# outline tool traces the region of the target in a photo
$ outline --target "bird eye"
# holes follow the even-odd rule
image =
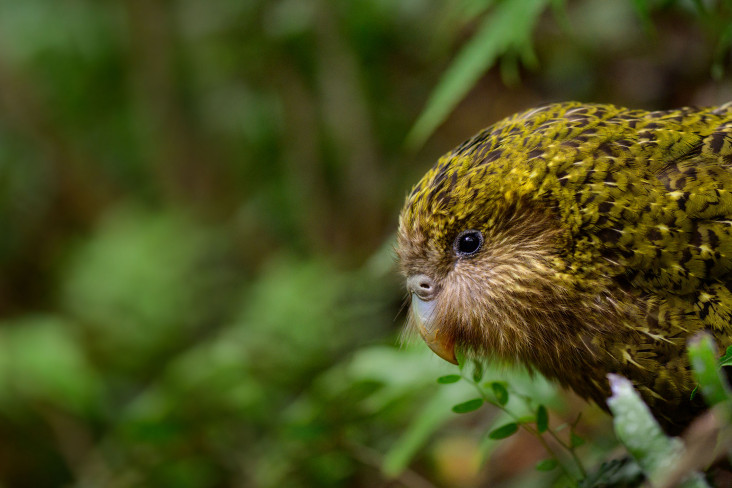
[[[474,230],[467,230],[460,233],[455,240],[454,247],[455,253],[459,256],[466,257],[475,254],[481,247],[483,243],[483,237],[480,231]]]

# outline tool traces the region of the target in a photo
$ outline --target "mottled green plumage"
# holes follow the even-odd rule
[[[483,131],[440,159],[409,195],[400,220],[399,255],[405,276],[424,274],[435,280],[439,293],[433,318],[452,342],[477,353],[529,365],[602,405],[609,392],[605,375],[610,371],[630,378],[669,431],[679,431],[703,404],[689,397],[694,386],[685,352],[687,338],[701,330],[710,330],[722,348],[732,343],[732,103],[715,108],[647,112],[604,105],[564,103],[531,110],[508,118]],[[458,233],[467,229],[480,229],[486,241],[479,253],[468,258],[455,255],[453,244]]]

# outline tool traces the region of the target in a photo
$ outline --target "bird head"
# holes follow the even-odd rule
[[[455,348],[512,362],[541,363],[536,345],[561,343],[561,335],[581,324],[591,327],[598,287],[587,275],[589,270],[602,278],[602,273],[581,265],[576,258],[579,252],[573,241],[572,226],[586,215],[577,203],[575,189],[560,180],[567,171],[575,171],[573,146],[560,144],[567,127],[546,123],[552,113],[532,111],[506,120],[487,129],[440,159],[413,189],[408,197],[400,217],[397,252],[411,302],[409,328],[416,329],[432,350],[443,359],[456,363]],[[542,123],[543,130],[533,130]]]
[[[433,351],[445,360],[456,363],[455,347],[497,355],[509,360],[524,358],[537,337],[538,317],[560,311],[567,299],[566,285],[557,282],[557,244],[561,239],[561,231],[556,217],[544,202],[531,198],[525,190],[533,185],[528,179],[532,171],[524,164],[476,164],[473,157],[451,154],[443,158],[413,190],[401,215],[398,239],[398,255],[411,299],[410,326],[415,328]]]

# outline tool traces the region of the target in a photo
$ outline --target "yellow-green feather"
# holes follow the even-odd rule
[[[448,254],[457,231],[469,228],[492,228],[500,224],[506,209],[526,204],[546,208],[557,217],[561,231],[552,262],[558,280],[590,297],[609,288],[626,293],[643,320],[622,319],[612,337],[602,333],[588,339],[585,329],[566,339],[597,351],[595,372],[575,372],[588,378],[554,376],[563,383],[600,402],[607,389],[601,369],[608,369],[630,377],[656,411],[687,402],[693,385],[685,353],[686,339],[698,330],[711,330],[722,347],[732,344],[732,108],[732,104],[711,108],[648,112],[603,105],[572,103],[556,104],[515,115],[487,128],[442,158],[414,188],[403,211],[401,225],[407,231],[424,237],[424,245]],[[669,414],[668,423],[677,423],[678,415]]]

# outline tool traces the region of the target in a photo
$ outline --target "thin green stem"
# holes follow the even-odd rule
[[[566,443],[557,435],[555,430],[551,429],[547,429],[547,431],[555,440],[559,444],[566,450],[568,451],[581,474],[582,478],[586,478],[587,474],[582,462],[577,455],[574,447]],[[532,403],[532,399],[528,396],[513,392],[512,393],[522,399],[529,407],[533,409]],[[581,413],[570,426],[570,432],[573,432],[575,427],[581,418]]]
[[[587,474],[581,461],[577,455],[574,447],[566,443],[560,438],[556,434],[552,429],[547,429],[547,431],[555,440],[559,444],[568,451],[575,463],[581,474],[581,478],[586,478]]]
[[[474,386],[480,395],[484,402],[488,403],[496,407],[505,413],[515,421],[518,426],[538,439],[538,440],[550,456],[556,460],[561,470],[569,477],[573,479],[578,479],[571,472],[562,460],[546,441],[541,433],[527,424],[520,421],[519,417],[499,403],[490,398],[480,386],[478,382],[466,377],[461,374],[463,378]],[[554,436],[559,442],[561,446],[570,451],[576,464],[578,460],[570,448]],[[586,477],[585,471],[581,465],[578,466],[583,478]]]

